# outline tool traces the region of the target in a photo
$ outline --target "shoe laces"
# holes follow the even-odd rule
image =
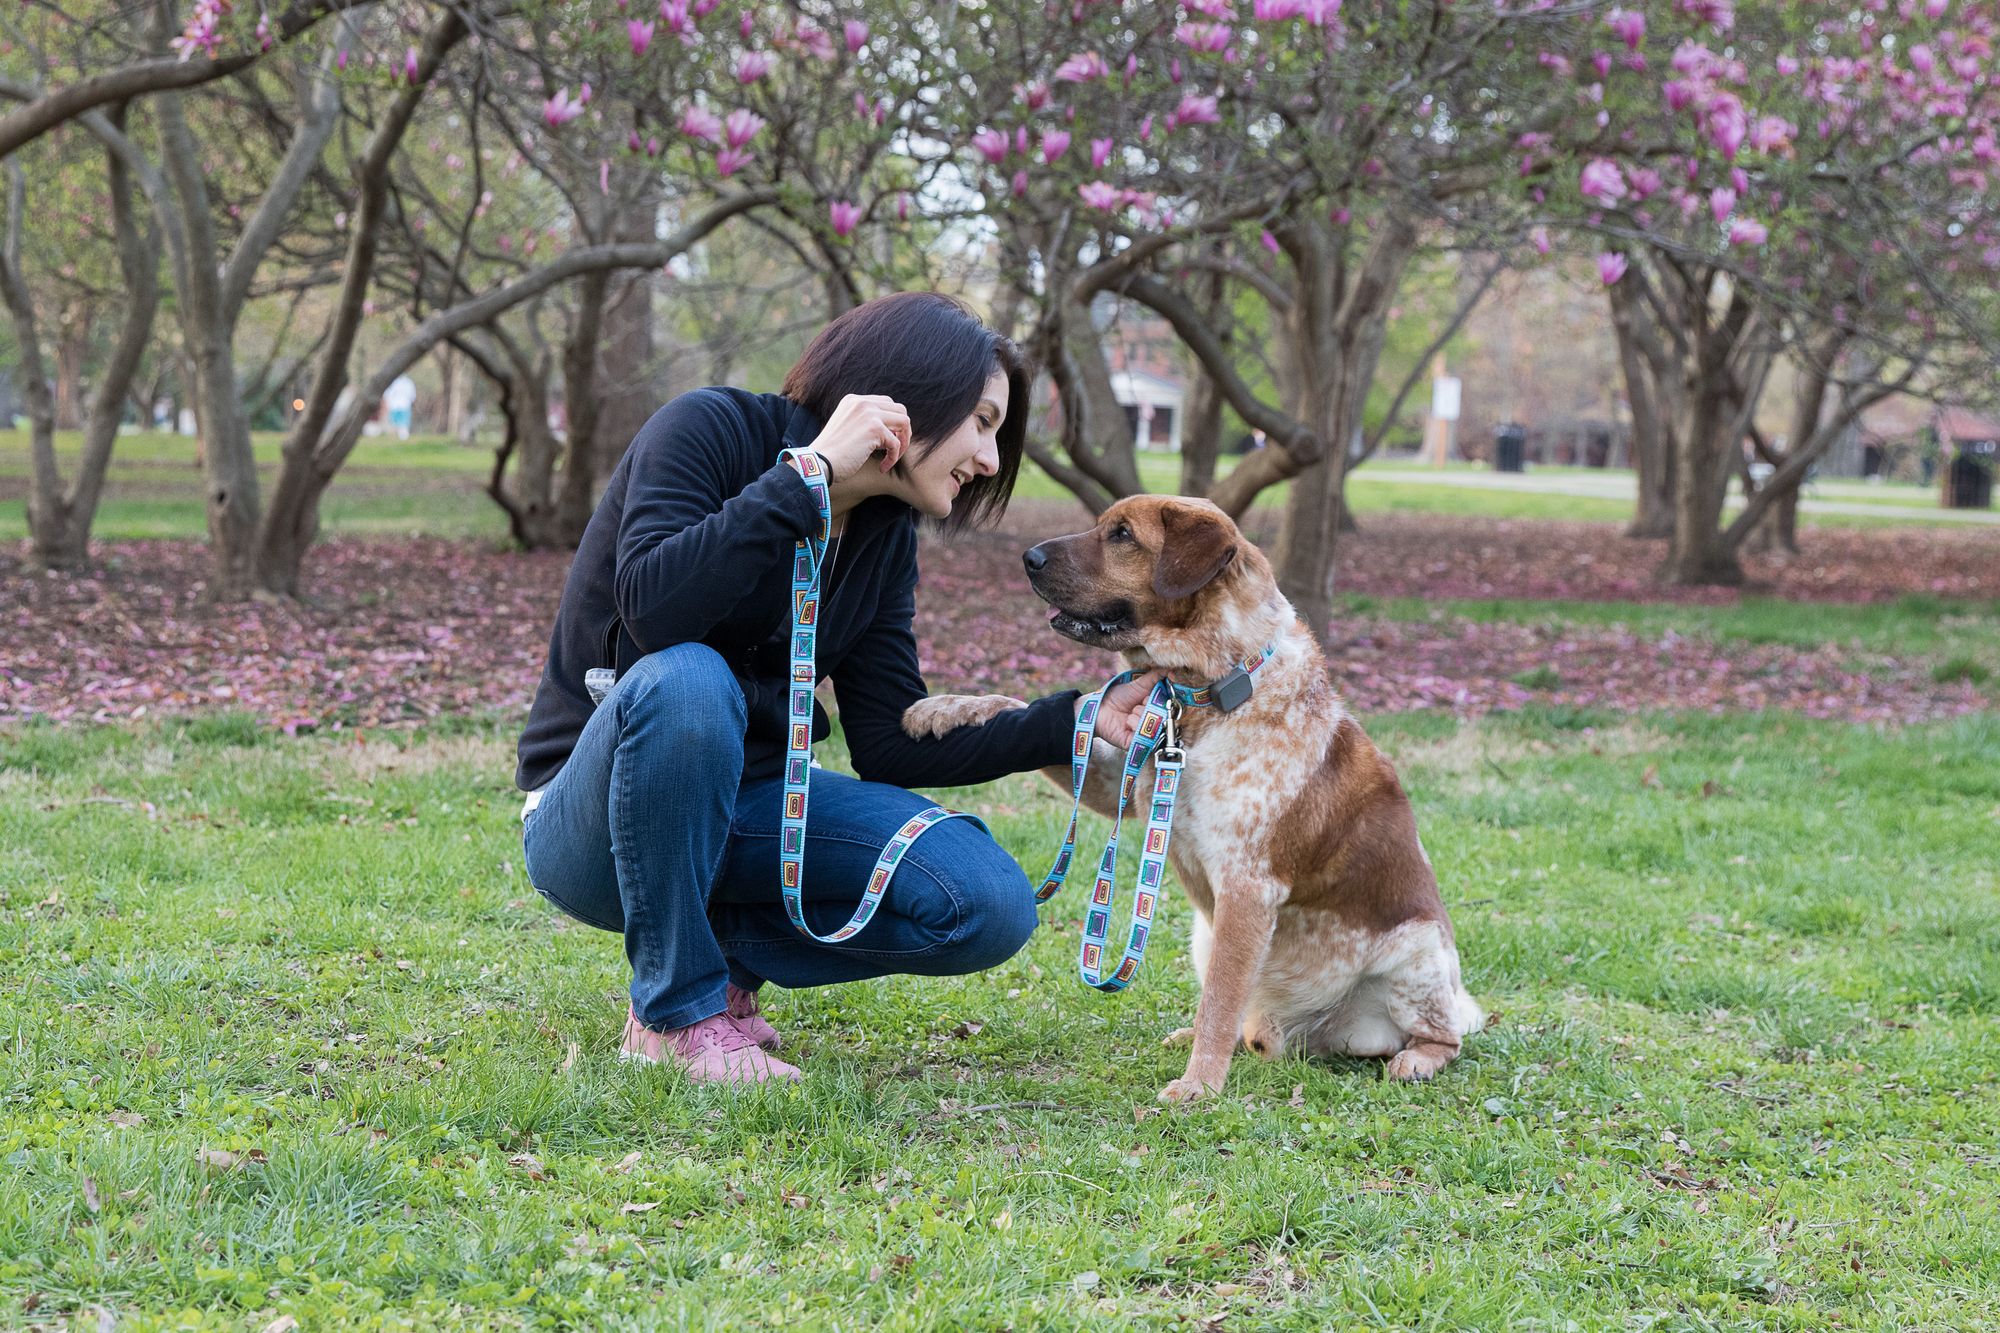
[[[726,1014],[718,1014],[672,1034],[669,1039],[683,1056],[692,1056],[702,1045],[711,1046],[719,1052],[726,1054],[755,1047],[756,1043]]]

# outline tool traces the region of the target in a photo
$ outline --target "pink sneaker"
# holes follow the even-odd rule
[[[744,989],[731,982],[726,984],[726,1013],[765,1051],[777,1051],[781,1045],[780,1034],[762,1017],[756,992]]]
[[[736,1084],[764,1082],[773,1079],[797,1081],[803,1077],[800,1069],[768,1056],[726,1011],[672,1031],[656,1032],[643,1026],[629,1014],[620,1054],[621,1060],[678,1065],[695,1081]]]

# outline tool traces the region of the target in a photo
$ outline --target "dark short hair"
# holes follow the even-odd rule
[[[839,315],[815,337],[785,378],[781,392],[824,424],[847,394],[883,394],[903,405],[910,417],[916,458],[924,457],[975,411],[985,383],[997,370],[1006,373],[1010,399],[995,437],[1000,461],[993,477],[975,477],[963,489],[944,527],[955,530],[1004,512],[1018,477],[1029,410],[1030,376],[1026,357],[1012,340],[985,326],[962,301],[935,292],[903,292],[872,299]]]

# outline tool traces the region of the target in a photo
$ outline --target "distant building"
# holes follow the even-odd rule
[[[1941,465],[1963,452],[1990,457],[2000,445],[2000,420],[1967,407],[1938,405],[1908,396],[1895,396],[1864,410],[1857,430],[1830,451],[1826,471],[1833,475],[1870,477],[1931,483]]]

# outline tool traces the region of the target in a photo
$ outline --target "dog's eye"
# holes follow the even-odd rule
[[[1128,526],[1122,523],[1111,529],[1107,539],[1112,542],[1127,542],[1132,540],[1132,534]]]

